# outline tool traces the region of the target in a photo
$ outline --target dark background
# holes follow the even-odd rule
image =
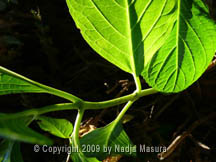
[[[93,101],[101,101],[110,99],[131,93],[135,88],[133,80],[130,75],[122,71],[102,58],[91,49],[82,37],[79,30],[76,27],[69,13],[65,1],[61,0],[54,0],[50,1],[42,0],[26,0],[12,1],[8,4],[5,0],[0,0],[6,5],[0,8],[0,65],[10,69],[34,80],[42,83],[71,93],[86,100]],[[216,68],[212,64],[202,77],[188,89],[178,94],[158,94],[151,96],[142,98],[133,105],[127,113],[127,119],[132,119],[123,126],[133,142],[133,143],[151,146],[163,145],[167,146],[174,140],[177,135],[181,135],[185,131],[189,131],[193,123],[197,121],[196,128],[191,131],[191,136],[184,139],[170,156],[164,162],[215,162],[216,157],[215,153],[216,145],[215,140],[216,126],[215,122],[216,78]],[[65,100],[51,95],[43,94],[20,94],[16,95],[0,96],[0,111],[10,113],[57,103],[65,102]],[[84,122],[92,119],[90,124],[100,127],[105,125],[112,121],[117,115],[123,105],[106,110],[86,111],[84,118]],[[22,144],[21,148],[23,155],[24,161],[29,162],[43,161],[50,162],[56,162],[65,161],[66,154],[54,155],[47,153],[33,153],[33,145],[26,144]],[[136,161],[145,162],[149,161],[154,162],[159,161],[156,154],[152,153],[138,153],[138,158],[121,157],[119,161]],[[54,112],[47,115],[67,119],[74,123],[76,115],[75,111],[65,111],[61,112]],[[67,144],[67,141],[61,140],[41,131],[34,122],[31,127],[55,140],[55,145]],[[207,0],[211,13],[211,17],[215,18],[215,2]],[[211,148],[207,150],[197,144],[197,140]],[[202,123],[197,122],[202,118],[208,119]],[[107,162],[114,162],[119,160],[106,159]],[[149,86],[143,81],[143,89]]]

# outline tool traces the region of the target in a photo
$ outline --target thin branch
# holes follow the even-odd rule
[[[185,139],[187,137],[192,133],[192,131],[202,124],[210,120],[214,120],[212,119],[216,118],[216,112],[215,112],[213,113],[212,113],[201,119],[196,121],[184,132],[180,135],[176,137],[173,141],[168,147],[166,152],[163,152],[158,154],[158,158],[161,160],[163,160],[172,154],[175,150]]]

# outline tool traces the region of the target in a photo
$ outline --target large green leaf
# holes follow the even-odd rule
[[[136,75],[140,75],[141,71],[143,70],[145,57],[149,57],[155,53],[163,44],[172,29],[175,18],[175,10],[176,0],[66,0],[71,14],[86,41],[90,44],[92,48],[98,52],[103,57],[123,70]]]
[[[41,121],[38,121],[38,123],[41,129],[44,129],[42,130],[47,131],[56,136],[62,138],[69,138],[73,130],[73,125],[68,121],[64,119],[56,119],[54,118],[41,116],[41,117],[37,118]]]
[[[216,47],[216,30],[214,22],[209,19],[208,10],[204,5],[202,0],[117,0],[67,0],[70,12],[77,26],[81,31],[81,33],[90,46],[97,51],[100,55],[125,71],[137,75],[142,75],[149,85],[159,91],[168,92],[178,92],[185,89],[198,79],[205,70],[213,57]]]
[[[21,119],[17,119],[1,120],[0,118],[0,137],[3,137],[8,139],[20,141],[37,144],[52,144],[52,141],[46,137],[36,132],[30,128],[26,126],[26,124],[25,120]]]
[[[85,155],[88,157],[96,157],[101,160],[105,159],[107,156],[119,154],[130,156],[136,156],[136,149],[135,147],[130,140],[123,128],[121,124],[114,121],[115,122],[113,122],[106,126],[101,128],[97,128],[97,129],[87,134],[83,137],[80,140],[81,145]],[[90,151],[83,148],[85,148],[90,146],[94,150]],[[95,151],[94,152],[95,147],[101,148],[99,149]],[[111,150],[109,152],[108,148],[109,149]]]
[[[176,15],[176,21],[173,30],[165,44],[154,55],[147,63],[144,70],[142,74],[146,80],[150,85],[158,90],[168,92],[177,92],[182,90],[186,88],[199,78],[202,74],[207,68],[211,61],[215,53],[216,47],[216,27],[214,22],[210,20],[208,14],[208,10],[204,4],[201,0],[178,0],[177,10]]]
[[[47,93],[55,95],[69,100],[74,102],[78,100],[80,99],[68,93],[51,87],[44,85],[29,79],[21,75],[7,69],[1,66],[0,67],[0,95],[10,94],[15,93]]]

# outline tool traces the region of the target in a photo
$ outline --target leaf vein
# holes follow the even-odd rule
[[[169,57],[172,53],[176,47],[173,47],[169,52],[163,62],[157,74],[156,75],[154,82],[156,85],[156,83],[159,78],[158,77],[162,70],[162,69],[165,65],[165,64]]]
[[[148,4],[146,6],[143,10],[138,18],[136,23],[132,26],[132,32],[133,30],[137,25],[138,23],[139,25],[139,23],[146,12],[152,1],[153,0],[149,0]]]
[[[123,37],[127,39],[129,39],[119,31],[109,20],[108,18],[107,20],[107,18],[103,13],[94,2],[93,0],[90,0],[95,8],[98,12],[105,20],[111,27],[112,29]]]
[[[163,5],[162,10],[161,10],[159,15],[156,20],[151,27],[145,36],[138,44],[138,46],[133,50],[136,51],[142,43],[144,40],[145,42],[145,40],[154,28],[157,23],[161,17],[162,15],[162,13],[167,2],[167,0],[166,0],[164,4]]]
[[[118,48],[117,46],[113,44],[102,35],[99,31],[94,25],[95,24],[91,24],[93,23],[86,17],[86,18],[95,30],[101,37],[101,38],[107,42],[113,47],[122,53],[127,56],[127,53]],[[100,49],[101,47],[97,45]]]
[[[192,59],[193,66],[195,71],[193,75],[193,80],[194,80],[196,72],[195,62],[191,49],[189,47],[188,43],[180,36],[181,39],[185,45],[186,48],[188,49]]]
[[[183,15],[181,15],[183,19],[187,25],[188,26],[190,27],[194,34],[197,39],[198,39],[201,46],[205,54],[204,57],[205,55],[205,63],[207,61],[207,57],[206,59],[207,54],[203,44],[200,38],[197,33],[193,28],[189,22],[188,23],[187,19],[185,19]]]

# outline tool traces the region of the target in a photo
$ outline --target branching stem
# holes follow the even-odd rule
[[[75,141],[74,146],[79,148],[80,149],[81,149],[79,139],[79,132],[80,126],[84,113],[84,109],[80,109],[79,111],[78,109],[78,112],[76,120],[74,126],[74,130],[72,134],[72,138],[74,138],[74,143]]]
[[[158,93],[157,91],[152,88],[148,88],[150,89],[141,90],[140,92],[135,91],[135,92],[129,95],[128,95],[114,99],[106,101],[98,102],[92,102],[84,101],[82,104],[82,108],[87,109],[102,109],[111,107],[125,103],[131,100],[135,100],[141,97],[153,94]]]
[[[111,107],[125,103],[129,101],[133,101],[136,100],[141,97],[157,93],[157,91],[151,88],[149,89],[143,90],[139,93],[135,92],[129,95],[106,101],[98,102],[92,102],[84,101],[72,103],[65,103],[52,105],[41,108],[26,110],[22,112],[14,113],[6,116],[2,116],[0,119],[0,120],[9,119],[18,118],[26,116],[35,116],[40,115],[51,112],[56,111],[71,110],[75,110],[75,109],[79,110],[84,109],[84,110],[89,109],[103,109]]]

